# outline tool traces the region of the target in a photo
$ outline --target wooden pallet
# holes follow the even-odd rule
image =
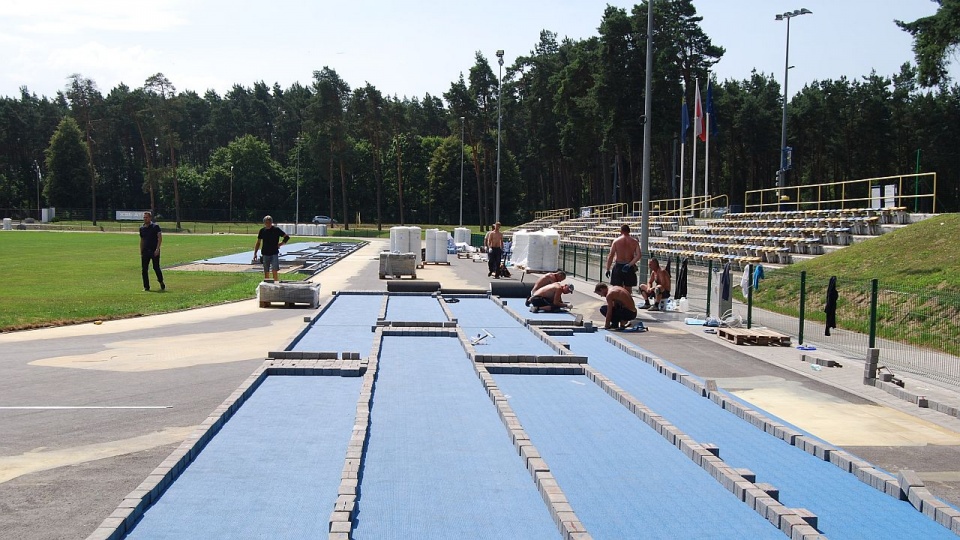
[[[791,346],[791,339],[789,336],[767,329],[722,328],[718,328],[718,335],[738,345],[751,345],[768,346],[772,345],[785,346]]]

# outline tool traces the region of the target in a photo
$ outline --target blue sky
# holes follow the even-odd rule
[[[535,46],[542,28],[576,40],[595,35],[606,4],[630,9],[635,2],[584,0],[488,0],[484,2],[422,0],[415,2],[376,1],[278,0],[251,2],[244,0],[5,0],[0,6],[0,95],[18,96],[21,85],[39,95],[53,96],[74,72],[94,80],[104,94],[121,82],[137,88],[152,74],[162,71],[179,90],[226,92],[234,83],[248,87],[260,80],[286,88],[296,80],[309,85],[313,71],[330,65],[354,88],[369,81],[386,94],[404,96],[440,95],[474,63],[474,54],[481,50],[496,71],[494,51],[504,49],[506,65]],[[813,80],[868,75],[872,68],[884,76],[896,73],[902,63],[913,60],[909,36],[894,26],[893,19],[911,20],[934,13],[937,5],[929,0],[899,0],[892,2],[854,0],[694,0],[707,35],[728,51],[716,68],[719,79],[746,79],[753,68],[783,81],[786,23],[774,21],[775,14],[805,7],[814,12],[791,21],[790,94]]]

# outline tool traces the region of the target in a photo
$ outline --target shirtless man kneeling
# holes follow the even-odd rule
[[[552,283],[534,291],[531,297],[527,301],[530,306],[530,311],[536,313],[540,311],[558,311],[569,307],[561,298],[561,294],[571,294],[575,288],[570,284]]]
[[[660,302],[670,297],[670,274],[660,266],[657,258],[652,258],[649,262],[650,276],[648,282],[640,286],[640,294],[644,300],[644,305],[642,309],[649,309],[651,311],[659,311]],[[654,302],[652,306],[650,304],[650,297],[654,297]]]
[[[626,327],[631,321],[637,317],[636,305],[631,294],[624,287],[616,286],[610,286],[605,283],[601,282],[595,286],[595,293],[606,299],[606,305],[600,306],[600,311],[605,317],[604,329],[621,329]]]

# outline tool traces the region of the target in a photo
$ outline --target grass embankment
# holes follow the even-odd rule
[[[824,322],[823,306],[827,284],[831,276],[837,276],[840,295],[837,313],[839,327],[865,333],[869,331],[869,318],[872,278],[879,281],[877,336],[943,350],[952,354],[959,354],[956,336],[960,335],[960,259],[957,255],[960,232],[960,214],[948,214],[934,217],[881,236],[808,261],[791,265],[782,270],[769,273],[754,296],[754,306],[798,317],[801,271],[807,271],[807,296],[806,319]]]
[[[0,232],[0,273],[4,278],[0,291],[0,331],[149,315],[253,297],[262,273],[177,271],[169,267],[179,264],[251,250],[256,240],[254,236],[164,234],[161,261],[167,289],[161,293],[151,266],[150,273],[152,291],[142,291],[138,236],[133,234],[99,233],[19,232]],[[283,278],[291,280],[303,279],[300,274],[288,274]]]

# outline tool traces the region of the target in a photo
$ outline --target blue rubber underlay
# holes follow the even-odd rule
[[[447,322],[448,320],[437,298],[429,296],[390,296],[387,307],[386,320],[391,321],[416,322]]]
[[[529,311],[530,307],[525,305],[525,299],[519,298],[504,299],[507,303],[508,308],[515,312],[525,319],[536,320],[545,320],[552,321],[556,320],[567,321],[572,321],[575,317],[567,312],[543,312],[533,313]]]
[[[491,299],[483,298],[473,299],[463,298],[457,303],[449,304],[451,311],[458,320],[458,324],[464,331],[468,338],[473,339],[488,332],[493,335],[482,340],[474,349],[479,354],[557,355],[557,352],[534,335],[519,322],[508,314]]]
[[[327,535],[329,517],[336,500],[347,447],[352,431],[362,378],[272,376],[267,378],[207,445],[196,459],[147,512],[128,538],[133,539],[207,539],[214,538],[281,539],[321,538]]]
[[[715,479],[584,376],[494,375],[496,382],[505,394],[531,440],[546,461],[581,521],[594,539],[659,538],[706,538],[783,539],[783,533],[721,486]]]
[[[441,539],[468,538],[558,539],[559,533],[532,479],[515,450],[505,428],[458,341],[453,338],[425,337],[384,337],[375,389],[369,438],[363,468],[354,539],[389,538]]]
[[[197,261],[200,263],[213,264],[250,264],[253,257],[253,249],[245,252]],[[317,245],[316,241],[309,243],[293,243],[279,247],[280,260],[289,262],[295,259],[295,256],[288,256],[288,254],[306,250]]]
[[[371,348],[374,336],[372,328],[377,322],[377,317],[383,301],[383,295],[340,295],[335,297],[332,303],[295,344],[292,351],[309,351],[358,352],[364,357],[368,355]]]
[[[698,442],[716,444],[724,461],[732,467],[749,469],[757,474],[757,481],[771,484],[780,490],[780,500],[785,506],[806,508],[819,516],[819,529],[829,538],[925,538],[957,538],[952,533],[920,513],[907,502],[897,500],[878,491],[837,467],[760,430],[691,390],[657,372],[653,367],[605,342],[604,332],[566,336],[573,353],[589,356],[589,364]]]

